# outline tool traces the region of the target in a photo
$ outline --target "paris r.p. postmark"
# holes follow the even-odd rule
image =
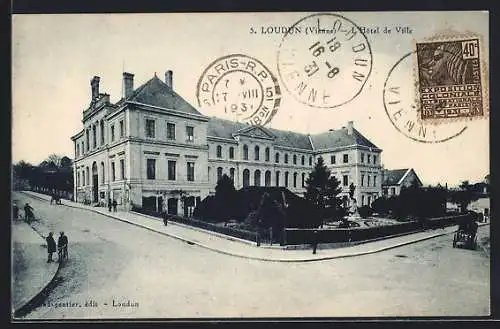
[[[281,99],[281,93],[278,81],[269,69],[257,59],[243,54],[232,54],[219,58],[211,63],[202,73],[197,84],[196,96],[200,107],[212,111],[216,115],[238,121],[256,125],[267,125],[278,111]]]
[[[331,13],[320,13],[307,16],[301,19],[291,27],[290,31],[302,30],[306,33],[285,33],[279,47],[277,63],[278,63],[278,73],[285,88],[298,102],[315,108],[334,108],[349,102],[360,94],[370,75],[372,68],[372,56],[370,44],[360,28],[352,21],[340,15]]]

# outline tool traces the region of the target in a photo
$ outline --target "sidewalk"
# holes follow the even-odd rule
[[[284,250],[278,247],[274,248],[257,247],[255,243],[227,237],[200,229],[169,221],[168,226],[164,225],[162,219],[132,212],[110,212],[105,208],[88,206],[63,199],[62,203],[67,206],[95,212],[111,218],[132,224],[170,237],[220,253],[248,259],[277,262],[305,262],[357,256],[374,253],[436,237],[455,232],[457,226],[399,236],[336,249],[318,249],[316,254],[312,254],[312,249],[300,250]],[[50,201],[51,197],[33,192],[23,192],[39,199]]]
[[[12,261],[11,302],[13,315],[17,317],[29,304],[37,298],[44,289],[54,278],[58,271],[59,265],[57,262],[51,263],[47,263],[47,253],[46,244],[43,238],[33,229],[28,224],[21,220],[14,220],[12,224]],[[57,261],[57,254],[55,258]]]

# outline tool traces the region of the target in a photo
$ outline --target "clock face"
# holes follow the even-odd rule
[[[300,33],[289,33],[285,34],[279,48],[278,55],[278,72],[284,86],[291,95],[298,101],[311,107],[326,108],[333,108],[347,103],[360,94],[372,70],[372,56],[369,42],[355,23],[339,15],[333,14],[314,14],[300,20],[292,26],[291,31],[300,31]]]
[[[415,52],[407,54],[403,57],[393,66],[388,75],[384,85],[383,94],[383,100],[386,113],[389,119],[395,128],[404,135],[413,140],[424,143],[438,143],[447,141],[463,133],[467,128],[466,123],[453,121],[439,124],[426,122],[421,120],[419,114],[420,108],[418,100],[418,88],[414,74],[413,67],[414,63],[413,58]]]

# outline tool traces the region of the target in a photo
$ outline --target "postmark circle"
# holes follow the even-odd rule
[[[416,82],[410,82],[413,75],[413,66],[412,56],[417,52],[410,52],[397,61],[390,70],[384,84],[383,93],[383,102],[385,111],[393,126],[401,133],[407,137],[415,141],[425,143],[438,143],[447,141],[462,134],[467,128],[466,124],[459,122],[453,122],[437,125],[425,121],[419,120],[418,102],[416,99],[416,91],[418,87]]]
[[[310,107],[325,108],[334,108],[350,102],[360,94],[372,71],[372,54],[370,44],[360,28],[352,21],[338,14],[326,13],[320,13],[304,17],[289,28],[293,31],[301,31],[301,33],[285,33],[278,50],[278,73],[285,88],[297,101]]]
[[[255,58],[241,54],[232,54],[219,58],[210,64],[203,72],[198,80],[196,94],[199,106],[212,111],[219,116],[256,125],[264,125],[269,123],[278,110],[281,100],[281,91],[277,79],[267,67]]]

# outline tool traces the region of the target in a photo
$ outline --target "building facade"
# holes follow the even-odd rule
[[[409,187],[415,184],[419,187],[423,185],[420,179],[416,173],[413,168],[407,168],[403,169],[398,169],[390,170],[384,169],[382,172],[383,176],[383,180],[382,187],[383,195],[388,197],[395,196],[400,194],[403,187]]]
[[[108,200],[116,200],[121,208],[128,209],[134,206],[177,214],[191,215],[197,203],[214,192],[217,181],[224,173],[232,178],[237,189],[247,186],[282,186],[301,196],[305,191],[306,180],[319,156],[323,157],[325,163],[342,185],[342,194],[347,195],[351,182],[356,186],[355,197],[358,205],[369,204],[382,194],[381,150],[357,131],[351,121],[344,127],[319,134],[312,135],[245,124],[203,115],[174,91],[172,81],[172,71],[167,71],[164,82],[156,76],[134,90],[133,74],[123,72],[123,83],[124,97],[115,104],[111,103],[108,94],[99,93],[99,76],[91,80],[92,100],[83,113],[83,130],[72,137],[75,149],[74,174],[75,198],[78,202],[107,204]]]

